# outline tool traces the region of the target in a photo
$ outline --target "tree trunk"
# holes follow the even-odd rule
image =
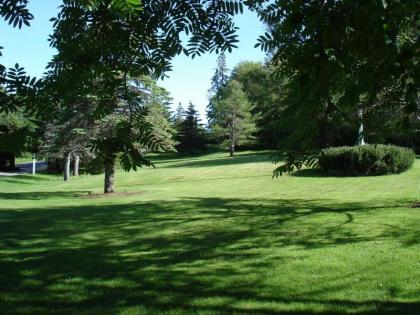
[[[235,145],[235,130],[234,117],[232,120],[232,124],[230,132],[230,138],[229,155],[230,157],[234,157]]]
[[[233,143],[230,145],[229,153],[230,155],[228,156],[233,157],[234,157],[234,151],[235,147]]]
[[[105,163],[105,172],[104,189],[104,193],[113,193],[114,191],[115,168],[115,167],[115,158],[111,159]]]
[[[75,155],[74,160],[74,176],[77,177],[79,176],[79,171],[80,157],[77,155]]]
[[[71,156],[70,154],[66,154],[65,156],[64,167],[63,176],[64,174],[64,181],[68,181],[70,178],[70,170],[71,160]]]

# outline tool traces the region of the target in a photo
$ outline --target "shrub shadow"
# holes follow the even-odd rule
[[[321,177],[338,177],[340,176],[336,176],[323,172],[319,169],[301,169],[290,174],[290,176],[297,177],[310,177],[314,178]]]
[[[392,174],[374,175],[351,174],[336,174],[324,172],[322,170],[318,169],[301,169],[290,174],[290,176],[297,177],[319,178],[363,178],[374,177],[389,176],[393,176],[401,174],[401,173]]]

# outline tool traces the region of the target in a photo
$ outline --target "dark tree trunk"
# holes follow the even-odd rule
[[[230,157],[234,157],[235,145],[235,133],[234,129],[235,127],[233,122],[231,127],[230,134],[230,138],[229,155]]]
[[[68,181],[70,178],[70,170],[71,160],[71,156],[70,154],[66,154],[65,156],[64,165],[64,172],[63,170],[64,181]]]
[[[74,176],[77,177],[79,176],[79,171],[80,157],[77,155],[75,155],[74,160]]]
[[[116,159],[112,158],[105,163],[105,172],[104,189],[104,193],[113,193],[114,191],[115,170],[115,160]]]

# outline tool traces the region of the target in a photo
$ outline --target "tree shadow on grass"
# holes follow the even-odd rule
[[[375,175],[345,174],[334,174],[323,172],[322,170],[318,169],[301,169],[290,174],[290,176],[296,177],[300,177],[321,178],[353,178],[357,177],[361,178],[386,176],[399,175],[399,173],[397,174],[391,174]]]
[[[91,193],[90,191],[62,191],[40,192],[34,192],[0,192],[0,200],[44,200],[51,199],[68,198],[88,197]]]
[[[375,230],[355,224],[357,213],[387,209],[373,204],[332,204],[325,200],[275,200],[208,198],[183,198],[174,201],[103,205],[92,205],[38,209],[0,211],[0,308],[4,314],[26,314],[30,313],[49,314],[114,314],[131,310],[133,314],[316,314],[417,314],[419,302],[404,303],[397,300],[364,300],[356,303],[353,299],[333,298],[327,296],[354,286],[353,275],[324,271],[327,278],[314,287],[302,284],[302,288],[275,286],[268,279],[276,268],[305,261],[310,250],[335,247],[345,244],[379,241],[395,239],[409,246],[419,243],[420,233],[414,225],[404,227],[385,225]],[[287,274],[286,284],[297,280],[292,275]],[[287,249],[296,246],[295,253]]]
[[[51,179],[52,178],[29,175],[25,175],[19,174],[20,175],[12,176],[0,176],[0,183],[22,184],[32,184],[35,182],[40,182],[51,181]]]

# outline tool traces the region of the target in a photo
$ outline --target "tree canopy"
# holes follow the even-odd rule
[[[8,112],[17,110],[23,106],[28,101],[28,97],[32,97],[34,93],[34,89],[39,85],[35,78],[31,78],[27,76],[24,68],[17,64],[9,69],[0,63],[0,111],[6,111]],[[34,18],[27,8],[28,0],[0,0],[0,17],[4,19],[10,26],[21,28],[24,26],[30,26],[30,21]],[[5,48],[0,44],[0,58],[2,55],[2,50]]]

